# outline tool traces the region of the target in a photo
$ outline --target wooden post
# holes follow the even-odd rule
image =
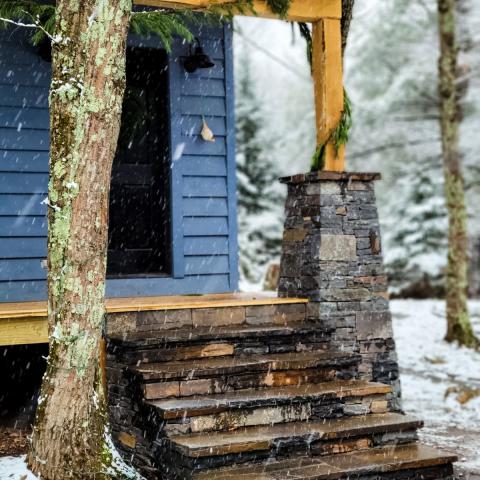
[[[105,397],[108,404],[108,393],[107,374],[106,370],[107,358],[107,349],[106,338],[101,338],[99,345],[100,350],[99,354],[99,358],[101,377],[101,382]]]
[[[313,43],[312,47],[313,65],[313,73],[315,93],[317,136],[317,145],[323,145],[328,139],[340,121],[344,106],[343,74],[341,36],[341,20],[336,18],[326,18],[313,23]],[[345,148],[341,147],[337,153],[334,146],[331,142],[327,144],[325,170],[332,171],[345,171]]]

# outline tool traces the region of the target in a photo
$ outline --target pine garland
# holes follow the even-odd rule
[[[344,106],[340,120],[338,124],[331,132],[327,139],[323,144],[318,146],[312,158],[311,172],[325,169],[325,159],[327,144],[333,143],[335,150],[335,155],[338,156],[340,148],[348,143],[350,132],[352,125],[352,108],[351,101],[346,91],[344,91]]]
[[[313,47],[312,34],[310,29],[307,23],[300,22],[297,24],[299,29],[300,34],[305,41],[307,46],[307,58],[310,66],[312,69],[313,59]]]
[[[280,18],[284,19],[285,18],[287,17],[289,9],[290,9],[291,5],[291,0],[267,0],[267,3],[272,12],[278,14]]]
[[[173,40],[176,35],[181,37],[188,41],[193,41],[194,37],[188,26],[196,22],[196,18],[191,11],[185,10],[176,11],[164,10],[147,10],[143,11],[132,12],[130,27],[132,32],[143,36],[147,36],[151,34],[156,35],[161,41],[163,46],[167,52],[171,52],[171,47]]]

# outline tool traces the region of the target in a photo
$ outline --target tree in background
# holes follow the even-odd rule
[[[406,151],[397,151],[395,197],[405,204],[407,208],[402,208],[398,215],[387,217],[385,221],[384,238],[387,244],[391,245],[388,254],[389,263],[388,267],[390,288],[393,294],[401,294],[409,297],[424,298],[443,295],[445,290],[442,272],[445,264],[444,260],[447,250],[447,239],[445,233],[447,229],[446,207],[443,192],[443,177],[432,173],[440,170],[442,161],[439,154],[424,158],[416,158],[410,162]]]
[[[446,341],[458,341],[461,345],[471,346],[479,346],[479,340],[474,335],[468,312],[467,298],[468,286],[468,254],[467,215],[459,143],[459,131],[462,113],[459,102],[459,90],[458,85],[460,72],[458,66],[458,49],[455,18],[458,0],[438,0],[438,15],[440,46],[439,69],[439,88],[440,120],[445,183],[445,191],[448,214],[448,237],[449,241],[448,254],[446,297],[447,303],[447,319],[448,327],[446,337]]]
[[[358,0],[349,43],[346,54],[346,82],[354,107],[353,131],[348,152],[348,161],[352,168],[381,171],[384,179],[377,187],[380,215],[383,229],[387,270],[394,281],[394,293],[405,295],[413,294],[421,296],[444,293],[447,252],[447,213],[445,204],[440,124],[439,120],[438,69],[432,59],[439,56],[438,41],[437,0],[382,0],[371,6],[367,0]],[[479,147],[478,126],[478,110],[480,106],[480,82],[476,73],[480,67],[479,48],[471,48],[474,44],[473,32],[478,31],[480,16],[480,4],[466,0],[462,2],[462,13],[457,22],[460,39],[460,61],[462,71],[470,71],[468,89],[464,81],[458,84],[463,110],[460,146],[466,169],[473,169],[478,161],[476,153]],[[467,192],[469,212],[469,231],[476,237],[480,229],[478,207],[480,196],[479,182],[469,175],[470,188]],[[426,220],[427,211],[411,201],[415,198],[423,198],[425,190],[429,192],[428,204],[435,209]],[[414,222],[418,235],[411,235],[412,227],[410,221]],[[415,211],[423,218],[423,222],[415,221]],[[442,242],[436,235],[444,228]],[[385,18],[395,18],[395,22],[385,22]]]
[[[280,219],[282,200],[278,187],[279,172],[272,157],[272,140],[266,131],[262,104],[255,91],[251,72],[248,47],[243,52],[238,68],[236,117],[237,166],[238,188],[238,201],[240,264],[241,277],[245,281],[258,284],[263,280],[268,264],[280,255],[281,245],[281,223]]]
[[[347,46],[348,39],[350,28],[350,26],[353,16],[355,0],[342,0],[342,17],[341,21],[342,37],[342,54],[344,54]]]
[[[415,295],[428,296],[434,293],[425,286],[441,287],[446,255],[446,236],[443,242],[428,241],[428,247],[423,245],[426,238],[435,237],[446,224],[446,212],[444,204],[437,94],[435,65],[429,59],[436,56],[436,41],[434,0],[429,7],[414,0],[387,0],[378,3],[375,8],[361,15],[368,5],[357,3],[359,11],[351,33],[353,39],[346,51],[346,82],[355,107],[351,146],[348,150],[349,162],[358,170],[381,170],[384,180],[377,185],[380,215],[384,234],[386,267],[392,282],[393,293],[404,295],[415,290]],[[428,221],[420,221],[415,217],[429,214],[419,205],[412,203],[413,199],[425,198],[428,190],[428,204],[436,207]],[[385,22],[384,18],[395,18],[395,22]]]

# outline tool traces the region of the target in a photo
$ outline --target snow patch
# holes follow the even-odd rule
[[[463,404],[459,402],[454,389],[480,389],[480,353],[464,347],[448,343],[443,340],[446,330],[445,302],[436,300],[417,301],[413,300],[396,300],[391,302],[395,335],[401,372],[403,407],[405,411],[425,421],[425,428],[419,431],[421,441],[458,453],[460,457],[459,466],[471,472],[480,473],[480,459],[478,453],[480,446],[480,397],[474,398]],[[480,301],[469,302],[472,319],[477,335],[480,335]]]
[[[37,480],[37,477],[27,468],[26,461],[26,456],[25,455],[18,457],[0,457],[0,480]]]

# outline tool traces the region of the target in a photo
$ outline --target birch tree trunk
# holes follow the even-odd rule
[[[458,341],[461,345],[475,346],[477,341],[473,333],[468,311],[467,299],[468,281],[468,255],[467,218],[464,191],[464,182],[461,170],[461,157],[459,149],[459,128],[461,117],[461,112],[459,104],[459,91],[457,85],[458,48],[456,38],[455,12],[457,4],[456,0],[438,0],[439,28],[440,43],[439,76],[440,117],[445,181],[445,190],[449,224],[448,236],[449,240],[447,275],[447,328],[446,341]]]
[[[107,469],[112,457],[106,444],[107,426],[106,400],[102,386],[99,358],[105,310],[104,303],[110,174],[118,137],[125,80],[125,49],[132,0],[58,0],[52,62],[52,83],[50,93],[50,129],[51,135],[49,203],[48,264],[48,313],[50,340],[50,352],[39,403],[28,460],[30,468],[43,480],[86,479],[110,478]]]

